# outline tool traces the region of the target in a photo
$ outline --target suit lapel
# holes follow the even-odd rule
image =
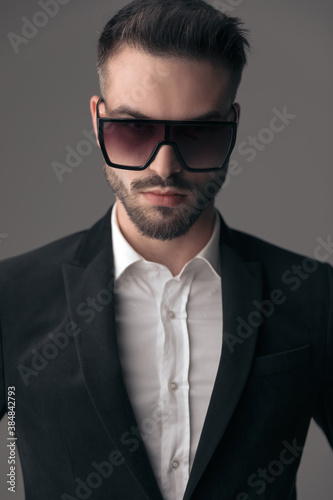
[[[119,449],[125,458],[125,464],[130,474],[136,481],[144,496],[148,499],[162,499],[142,439],[137,450],[131,453],[129,448],[124,446],[121,440],[133,428],[137,428],[137,423],[127,393],[123,379],[119,357],[116,333],[113,287],[113,262],[109,211],[104,219],[97,223],[88,233],[82,242],[77,252],[76,258],[73,263],[63,265],[63,271],[68,305],[71,321],[77,324],[80,332],[75,338],[76,347],[84,382],[97,414],[101,421],[114,448]]]
[[[248,317],[252,312],[257,310],[253,305],[254,300],[260,301],[262,294],[262,280],[261,265],[257,262],[245,262],[238,253],[234,250],[229,232],[222,220],[221,239],[221,264],[223,311],[223,339],[222,354],[207,414],[194,461],[184,499],[189,500],[194,490],[209,462],[231,419],[246,383],[253,359],[258,332],[258,328],[252,326],[246,331],[241,332],[242,338],[237,331],[239,323],[238,316],[248,323]]]

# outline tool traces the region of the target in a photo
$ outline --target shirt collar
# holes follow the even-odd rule
[[[117,280],[125,270],[133,264],[140,261],[147,262],[141,255],[137,253],[124,237],[119,227],[116,212],[117,202],[114,203],[111,213],[111,227],[113,246],[115,280]],[[207,263],[215,275],[220,276],[220,257],[219,244],[221,224],[219,214],[216,209],[215,225],[212,236],[204,248],[190,261],[185,265],[180,274],[182,274],[185,269],[190,263],[196,259],[201,259]]]
[[[198,259],[202,259],[208,263],[214,273],[220,277],[220,236],[221,226],[220,215],[216,209],[215,218],[215,223],[213,233],[210,239],[204,248],[191,260]]]
[[[111,225],[113,254],[114,260],[114,265],[115,279],[118,279],[123,272],[130,266],[136,262],[145,260],[144,258],[133,249],[133,248],[127,241],[120,230],[116,213],[117,203],[116,201],[112,208],[111,217]]]

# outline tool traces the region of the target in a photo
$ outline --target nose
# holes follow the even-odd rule
[[[166,178],[173,174],[182,170],[182,166],[180,164],[172,146],[168,145],[162,145],[159,150],[153,162],[150,164],[149,169],[152,170],[161,177]]]

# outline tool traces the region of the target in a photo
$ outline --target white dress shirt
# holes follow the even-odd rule
[[[219,243],[220,221],[217,215],[212,237],[203,250],[185,265],[179,274],[173,277],[170,271],[163,265],[147,261],[132,248],[119,229],[114,205],[111,218],[115,272],[116,322],[121,365],[130,401],[140,429],[150,461],[162,494],[165,500],[181,500],[185,491],[201,433],[216,376],[222,348],[222,299],[219,260]]]

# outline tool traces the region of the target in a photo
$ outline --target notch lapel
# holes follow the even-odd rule
[[[79,248],[74,263],[63,264],[63,269],[68,307],[71,320],[77,325],[81,332],[74,338],[84,382],[97,414],[104,427],[113,447],[121,451],[125,459],[125,465],[141,490],[143,499],[162,500],[161,495],[142,440],[136,450],[132,452],[120,441],[125,433],[138,426],[126,390],[122,374],[117,344],[113,285],[113,262],[110,221],[110,210],[105,217],[94,226],[86,235]]]
[[[249,374],[254,355],[258,331],[256,327],[252,328],[251,334],[246,338],[241,338],[237,332],[237,317],[241,317],[247,323],[249,314],[257,309],[253,305],[254,300],[260,301],[262,294],[262,271],[260,262],[245,262],[238,253],[234,250],[228,229],[222,221],[221,234],[221,267],[223,310],[223,338],[222,353],[218,370],[209,406],[197,450],[184,498],[184,500],[189,500],[226,430],[241,396]],[[237,344],[234,339],[238,339]]]

